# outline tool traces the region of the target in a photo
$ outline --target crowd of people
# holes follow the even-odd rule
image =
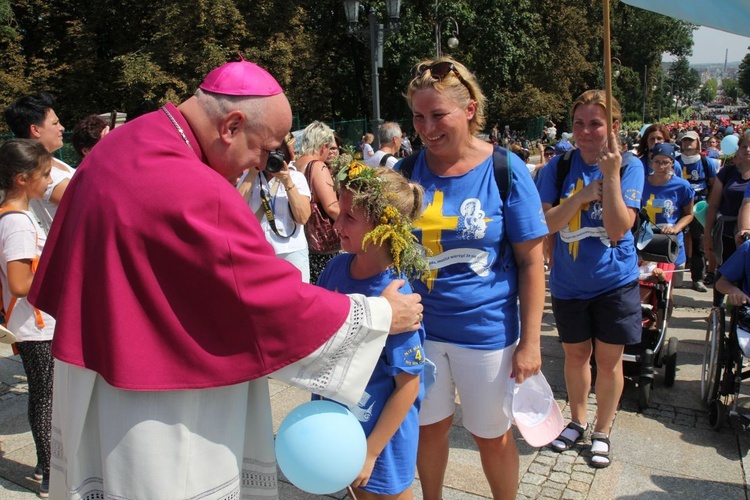
[[[642,207],[662,233],[678,235],[680,250],[676,265],[690,267],[692,288],[705,292],[750,230],[750,200],[745,190],[750,174],[750,135],[739,133],[737,154],[726,156],[718,148],[730,127],[699,124],[651,125],[637,138],[619,130],[621,111],[615,99],[608,111],[604,91],[587,90],[572,103],[572,133],[558,133],[555,122],[546,123],[536,164],[522,135],[495,124],[487,142],[479,137],[486,124],[486,99],[472,72],[457,60],[444,57],[416,64],[405,94],[416,135],[409,137],[396,122],[387,122],[361,141],[361,158],[348,156],[336,132],[319,120],[305,127],[299,150],[291,133],[291,106],[273,76],[250,61],[231,62],[212,71],[188,101],[167,105],[112,131],[98,115],[88,116],[73,129],[76,151],[85,159],[76,171],[52,157],[62,145],[62,130],[51,94],[21,97],[4,114],[16,137],[0,146],[0,279],[6,324],[13,333],[29,382],[29,419],[37,451],[36,475],[42,497],[83,498],[98,494],[122,498],[278,496],[267,376],[274,377],[347,406],[361,422],[368,438],[365,466],[351,485],[358,498],[412,499],[411,484],[418,470],[424,499],[441,499],[458,393],[463,423],[475,441],[493,498],[515,498],[520,462],[507,408],[513,378],[519,384],[542,371],[540,340],[547,271],[557,331],[563,346],[571,420],[549,447],[561,453],[590,439],[591,467],[608,467],[614,458],[609,434],[623,387],[623,348],[641,341],[639,258],[631,229]],[[592,356],[596,363],[596,416],[588,415]],[[714,303],[722,301],[721,290],[740,302],[737,289],[723,283],[714,291]],[[695,221],[693,206],[707,203],[705,224]],[[733,263],[733,284],[741,273]],[[608,134],[607,111],[614,117]]]

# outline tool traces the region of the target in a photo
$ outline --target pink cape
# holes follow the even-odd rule
[[[52,350],[57,359],[98,372],[111,386],[132,390],[167,390],[208,388],[234,384],[264,376],[313,352],[340,328],[349,313],[349,298],[301,282],[300,273],[290,264],[274,256],[256,218],[234,187],[206,164],[197,140],[175,106],[166,106],[181,126],[195,151],[191,151],[162,110],[150,113],[114,130],[94,148],[73,177],[60,204],[29,295],[31,303],[55,317],[57,324]]]

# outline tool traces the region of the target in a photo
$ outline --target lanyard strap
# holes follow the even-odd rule
[[[290,238],[296,232],[297,226],[296,222],[293,220],[294,227],[291,233],[287,236],[281,235],[276,226],[274,214],[267,195],[262,185],[262,179],[260,179],[260,187],[261,206],[256,213],[256,215],[259,219],[263,219],[261,213],[265,213],[266,217],[273,232],[280,238]],[[278,180],[271,191],[271,196],[275,197],[280,184]],[[268,186],[268,181],[266,181],[266,182]]]

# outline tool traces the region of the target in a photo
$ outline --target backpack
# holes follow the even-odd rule
[[[700,155],[700,162],[702,166],[703,176],[695,180],[689,177],[685,177],[687,171],[684,164],[681,160],[676,160],[680,165],[682,174],[682,178],[686,180],[692,184],[695,183],[706,182],[706,188],[703,190],[695,192],[696,196],[699,200],[705,200],[710,192],[710,185],[707,181],[707,177],[706,176],[711,167],[710,167],[708,159],[705,155]]]
[[[557,198],[553,206],[559,205],[562,194],[563,185],[566,178],[570,171],[572,162],[572,157],[574,150],[569,150],[558,159],[557,168],[556,184]],[[642,221],[648,220],[647,213],[643,207],[637,212],[631,232],[637,240],[638,233],[641,227]],[[633,156],[631,152],[627,152],[622,155],[623,160],[623,164],[620,169],[620,178],[622,178],[627,167],[627,163]],[[617,244],[615,242],[613,246]]]
[[[2,285],[0,285],[0,320],[3,326],[7,326],[10,317],[17,301],[17,297],[12,297],[6,309],[3,299],[2,290]],[[25,212],[8,207],[0,208],[0,218],[10,214],[21,214],[25,215],[31,219]],[[44,328],[44,321],[40,310],[36,308],[33,308],[36,320],[36,323],[39,328]],[[33,258],[31,261],[32,272],[35,273],[39,260],[38,258]],[[14,353],[17,354],[14,344]],[[32,219],[32,223],[36,224]]]
[[[512,170],[508,150],[495,144],[492,159],[495,179],[504,208],[508,198],[512,185]],[[400,172],[406,179],[411,180],[415,164],[419,153],[415,153],[404,158],[394,166],[394,170]],[[507,238],[502,239],[499,255],[501,259],[504,255],[507,244]],[[506,222],[505,217],[503,217],[503,226]]]
[[[379,163],[380,166],[385,167],[387,164],[388,159],[394,156],[394,155],[385,153],[382,157]]]

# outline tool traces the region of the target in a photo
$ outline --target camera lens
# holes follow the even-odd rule
[[[273,151],[269,153],[266,165],[265,170],[271,173],[277,173],[283,169],[284,159],[281,153],[277,151]]]

